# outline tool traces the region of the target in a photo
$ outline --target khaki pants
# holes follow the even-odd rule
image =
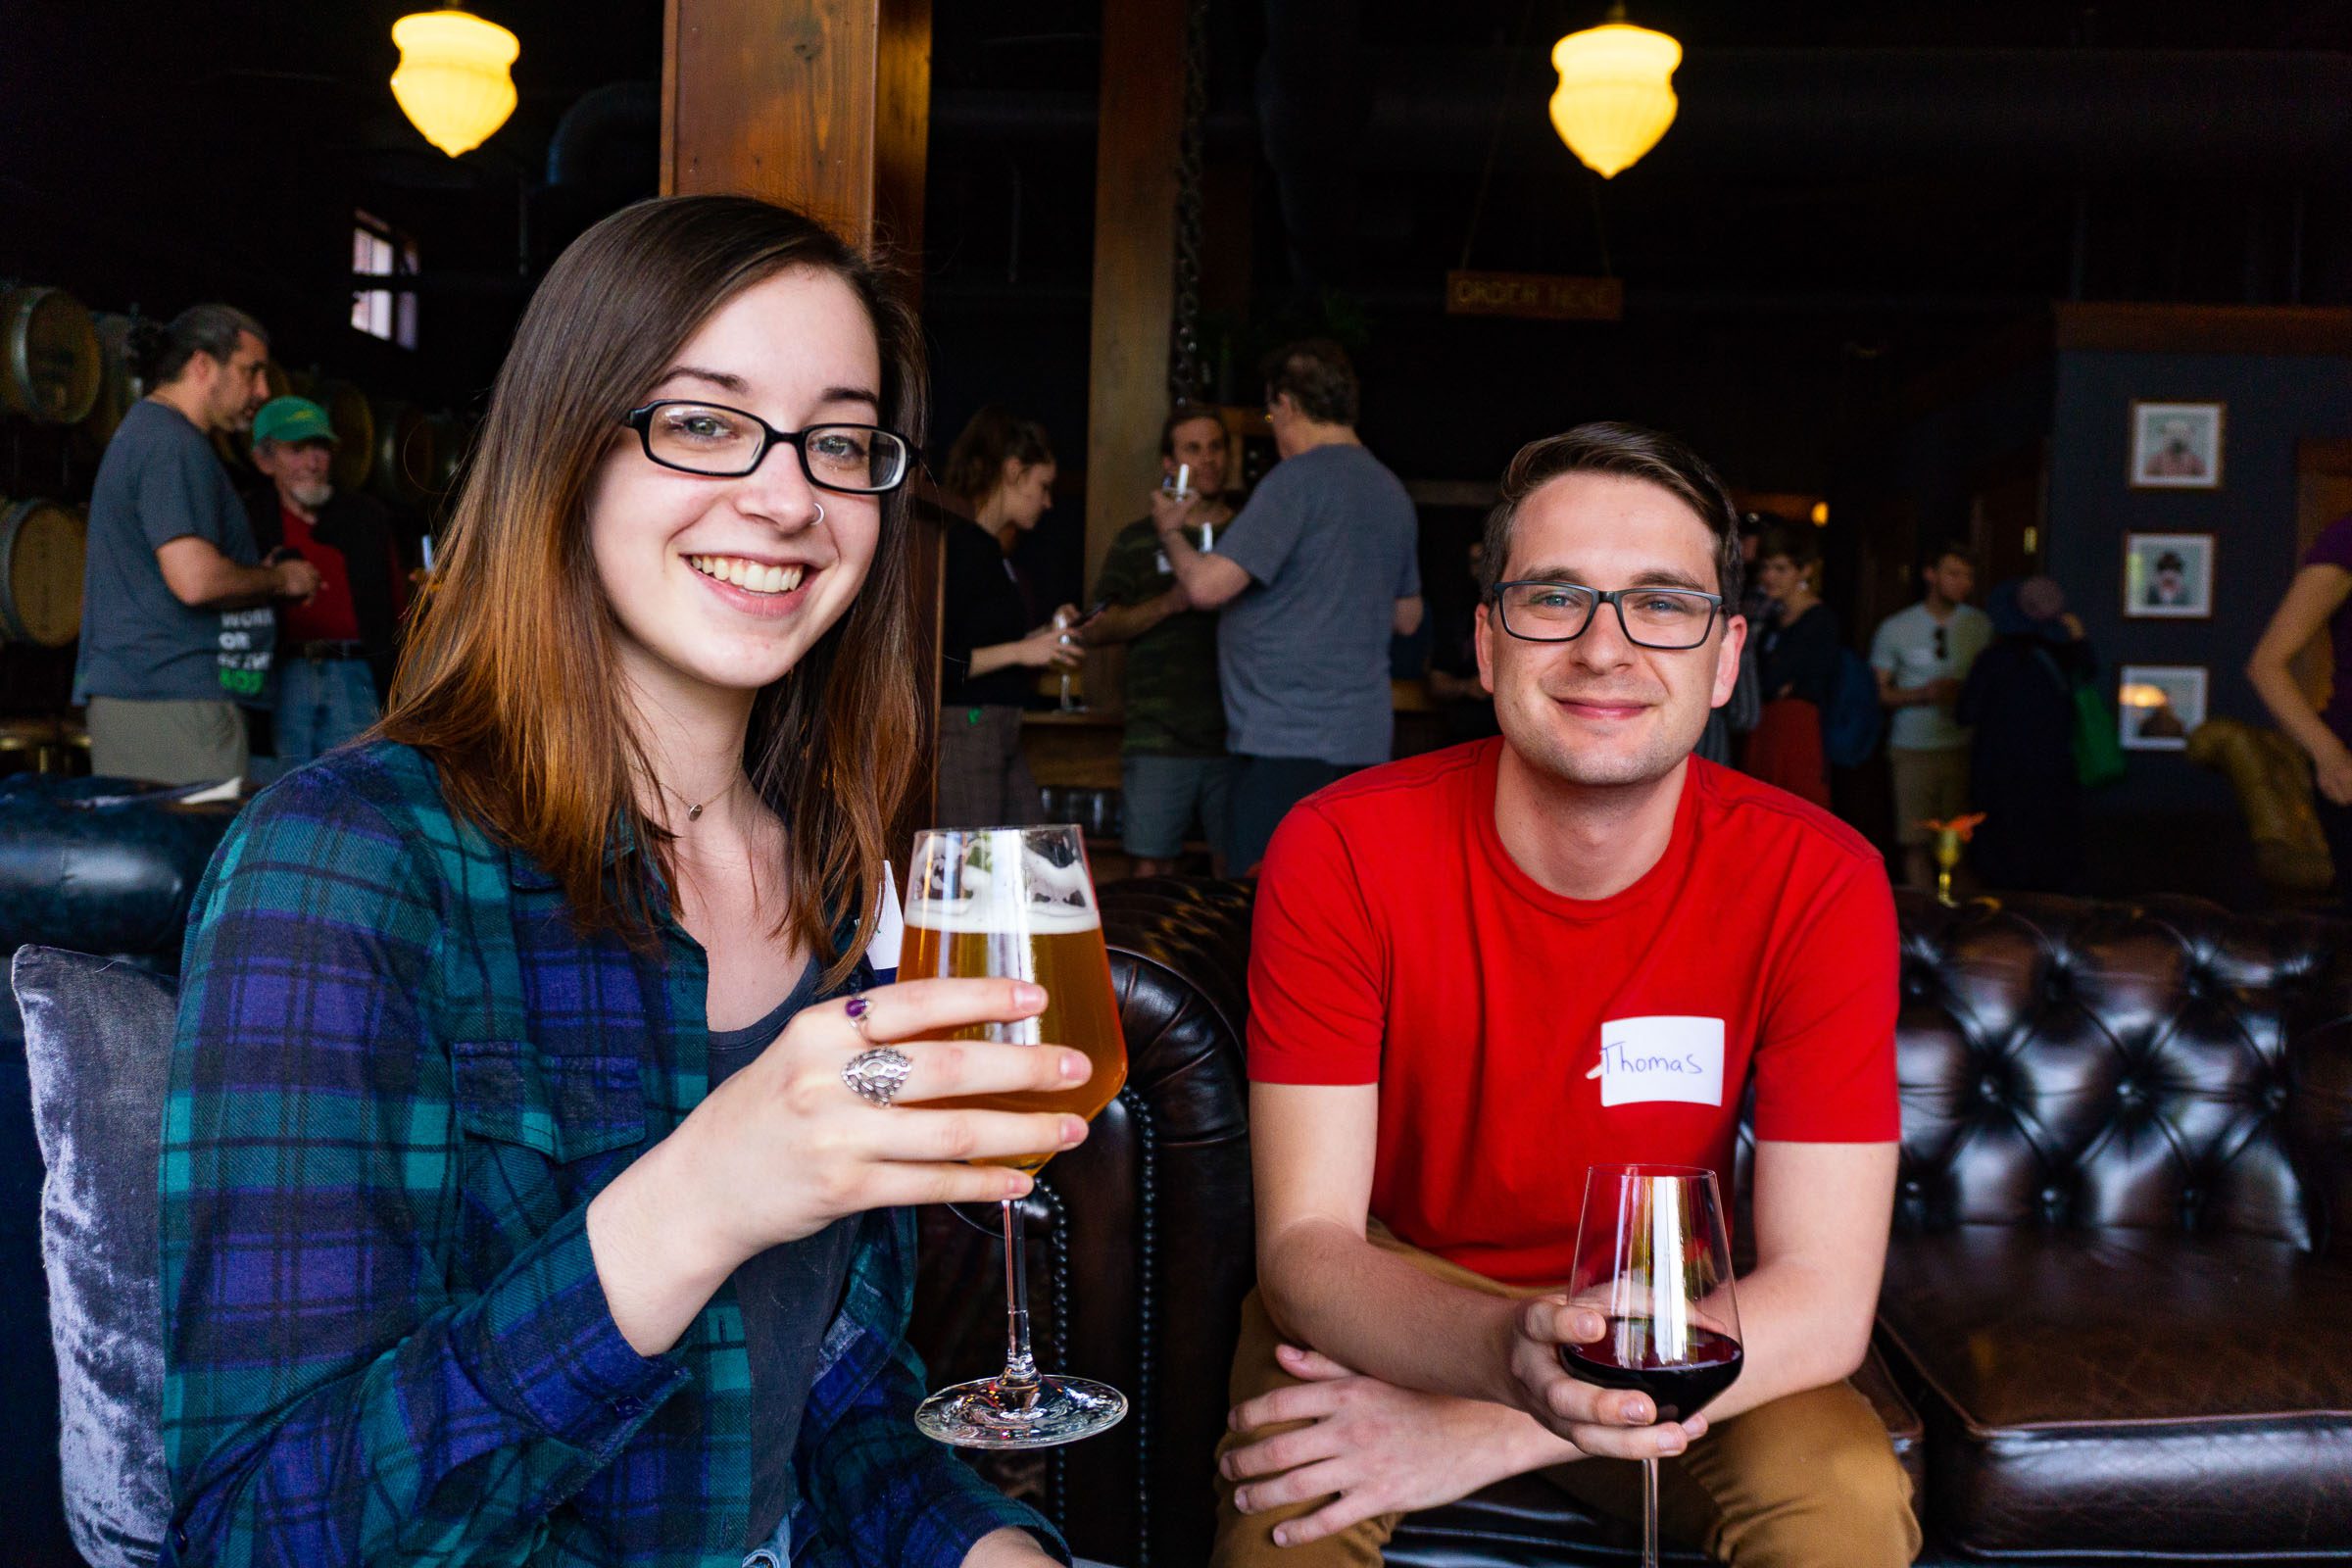
[[[1922,1545],[1906,1475],[1873,1407],[1851,1385],[1840,1383],[1777,1399],[1713,1428],[1684,1454],[1660,1461],[1660,1534],[1667,1543],[1696,1545],[1736,1568],[1894,1568],[1911,1563]],[[1305,1546],[1277,1547],[1270,1537],[1276,1524],[1316,1511],[1328,1497],[1244,1517],[1232,1505],[1235,1484],[1219,1476],[1215,1568],[1376,1568],[1402,1514],[1378,1517]],[[1587,1505],[1639,1524],[1643,1487],[1638,1461],[1589,1458],[1538,1472]],[[1230,1390],[1234,1404],[1296,1382],[1274,1359],[1279,1337],[1254,1290],[1245,1302]],[[1445,1281],[1488,1294],[1522,1296],[1539,1292],[1512,1289],[1394,1240],[1375,1228],[1373,1240]],[[1224,1438],[1218,1458],[1229,1450],[1301,1425],[1292,1422]]]
[[[210,782],[245,776],[249,762],[246,723],[237,704],[224,700],[174,700],[145,701],[94,696],[88,702],[86,719],[93,774],[172,784]]]
[[[1936,869],[1930,848],[1935,834],[1923,825],[1928,820],[1949,821],[1968,810],[1970,753],[1966,747],[1933,750],[1888,747],[1898,843],[1904,848],[1904,880],[1912,887],[1928,890],[1935,888]]]

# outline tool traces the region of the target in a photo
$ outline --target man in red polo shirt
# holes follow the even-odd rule
[[[1283,823],[1264,861],[1253,933],[1250,1044],[1260,1289],[1249,1301],[1233,1378],[1236,1431],[1221,1456],[1218,1564],[1373,1564],[1399,1517],[1533,1470],[1589,1502],[1638,1518],[1641,1456],[1661,1457],[1664,1530],[1734,1564],[1903,1564],[1919,1549],[1906,1480],[1871,1405],[1845,1382],[1866,1354],[1887,1236],[1899,1131],[1893,1061],[1897,951],[1890,894],[1878,853],[1826,811],[1690,756],[1712,709],[1730,698],[1743,641],[1737,514],[1718,476],[1677,440],[1629,426],[1593,423],[1525,448],[1512,463],[1487,535],[1476,651],[1503,736],[1365,772],[1307,799]],[[1755,1091],[1754,1268],[1740,1282],[1744,1369],[1701,1416],[1660,1423],[1646,1395],[1601,1389],[1565,1374],[1558,1346],[1601,1338],[1602,1322],[1563,1298],[1588,1165],[1638,1160],[1713,1167],[1728,1196],[1742,1089]]]

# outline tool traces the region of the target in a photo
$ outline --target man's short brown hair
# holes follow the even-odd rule
[[[1279,396],[1288,396],[1300,415],[1316,423],[1354,426],[1360,414],[1360,387],[1348,356],[1339,344],[1326,339],[1310,339],[1286,345],[1268,356],[1261,367],[1269,405]]]
[[[1223,432],[1223,419],[1218,411],[1210,405],[1194,403],[1178,403],[1164,418],[1160,434],[1159,451],[1164,458],[1174,458],[1173,433],[1184,424],[1204,419],[1216,423]]]
[[[1489,515],[1479,572],[1481,592],[1490,596],[1507,565],[1512,529],[1520,507],[1528,497],[1550,481],[1578,471],[1616,475],[1653,483],[1687,505],[1708,529],[1714,541],[1717,579],[1726,613],[1737,613],[1741,588],[1740,518],[1725,484],[1715,470],[1685,443],[1671,435],[1624,422],[1595,421],[1525,445],[1508,465],[1501,481],[1501,499]]]

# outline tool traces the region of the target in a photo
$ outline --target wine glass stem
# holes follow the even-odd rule
[[[1657,1460],[1652,1457],[1642,1460],[1643,1480],[1643,1537],[1642,1559],[1643,1568],[1659,1568],[1659,1485]]]
[[[1006,1365],[999,1380],[1001,1387],[1017,1390],[1034,1388],[1039,1378],[1031,1349],[1025,1258],[1025,1237],[1012,1200],[1004,1200],[1002,1204],[1005,1248],[1008,1313]]]

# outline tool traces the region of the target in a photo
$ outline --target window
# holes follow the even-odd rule
[[[357,276],[415,276],[419,270],[416,242],[364,212],[357,213],[353,237],[352,272]],[[416,347],[417,302],[415,293],[385,289],[355,289],[352,296],[351,325],[358,330],[408,349]]]

